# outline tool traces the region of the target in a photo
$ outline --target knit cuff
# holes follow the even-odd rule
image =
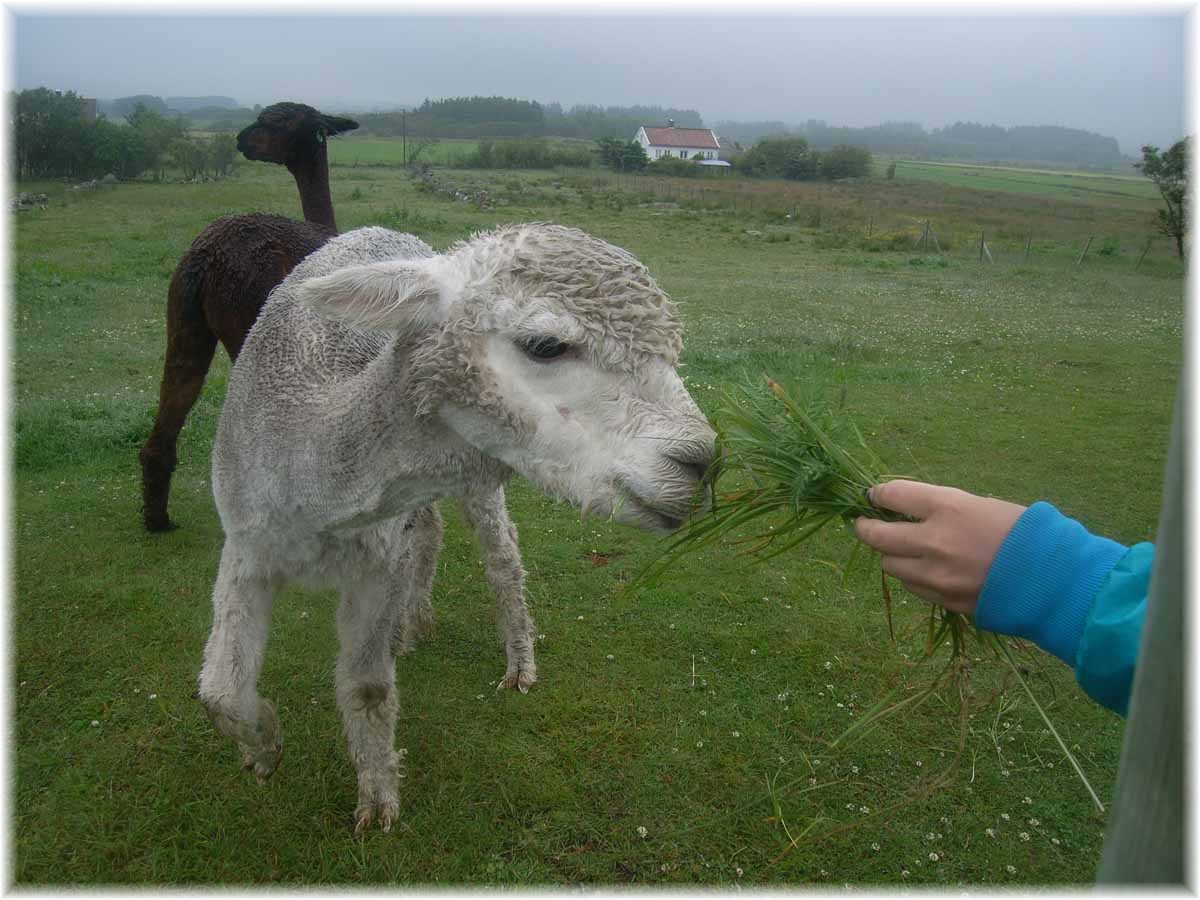
[[[975,612],[975,622],[983,629],[1028,639],[1075,667],[1077,649],[1094,597],[1110,571],[1127,549],[1115,541],[1090,534],[1079,522],[1064,516],[1051,503],[1037,502],[1025,511],[1006,537],[989,570]]]

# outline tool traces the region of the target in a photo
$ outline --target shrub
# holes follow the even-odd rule
[[[561,166],[586,167],[592,165],[592,154],[587,146],[553,143],[538,138],[495,141],[489,139],[480,141],[475,151],[467,155],[461,162],[465,167],[487,169],[549,169]]]
[[[662,157],[649,164],[646,168],[647,173],[662,176],[685,177],[692,178],[697,177],[703,173],[703,168],[695,162],[675,157]]]
[[[818,157],[820,177],[830,180],[852,177],[863,177],[869,174],[871,167],[871,155],[865,148],[849,145],[838,145],[828,151],[820,153]]]

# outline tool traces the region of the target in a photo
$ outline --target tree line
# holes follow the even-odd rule
[[[780,122],[720,122],[716,127],[717,132],[743,144],[765,137],[803,137],[815,148],[821,150],[840,145],[857,145],[875,153],[926,159],[951,159],[961,161],[1038,163],[1102,169],[1121,168],[1129,162],[1121,153],[1116,139],[1083,130],[1056,126],[1019,126],[1007,128],[971,122],[956,122],[949,126],[928,131],[918,122],[893,121],[874,126],[857,128],[829,125],[823,121],[811,119],[792,129]]]
[[[864,148],[851,145],[839,145],[824,151],[814,150],[803,137],[762,138],[748,150],[729,154],[730,167],[734,172],[751,177],[765,177],[804,181],[829,180],[869,176],[872,165],[872,155]],[[651,162],[641,144],[616,138],[603,138],[596,141],[598,156],[603,164],[619,172],[639,172],[696,178],[710,170],[691,161],[675,157],[665,157]]]
[[[187,179],[202,175],[220,176],[230,172],[237,156],[235,136],[222,132],[205,138],[188,135],[184,122],[139,104],[119,123],[105,117],[85,118],[83,99],[73,92],[60,93],[44,88],[24,90],[9,98],[13,114],[15,163],[18,176],[29,178],[63,177],[89,180],[111,174],[121,180],[148,175],[161,181],[168,166],[178,168]]]
[[[648,106],[629,107],[576,105],[565,111],[558,103],[545,104],[508,98],[475,96],[425,101],[414,110],[373,113],[356,113],[362,135],[394,136],[483,139],[557,137],[591,140],[606,137],[628,138],[643,124],[675,120],[680,127],[703,127],[700,115],[694,110],[679,110]]]

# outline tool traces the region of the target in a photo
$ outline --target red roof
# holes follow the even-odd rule
[[[720,150],[720,146],[710,129],[677,128],[673,127],[653,127],[643,126],[650,144],[654,146],[667,147],[700,148]]]

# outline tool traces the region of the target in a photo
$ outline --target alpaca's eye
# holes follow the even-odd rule
[[[538,336],[522,342],[521,346],[524,352],[533,359],[545,361],[560,357],[570,349],[571,345],[550,336]]]

